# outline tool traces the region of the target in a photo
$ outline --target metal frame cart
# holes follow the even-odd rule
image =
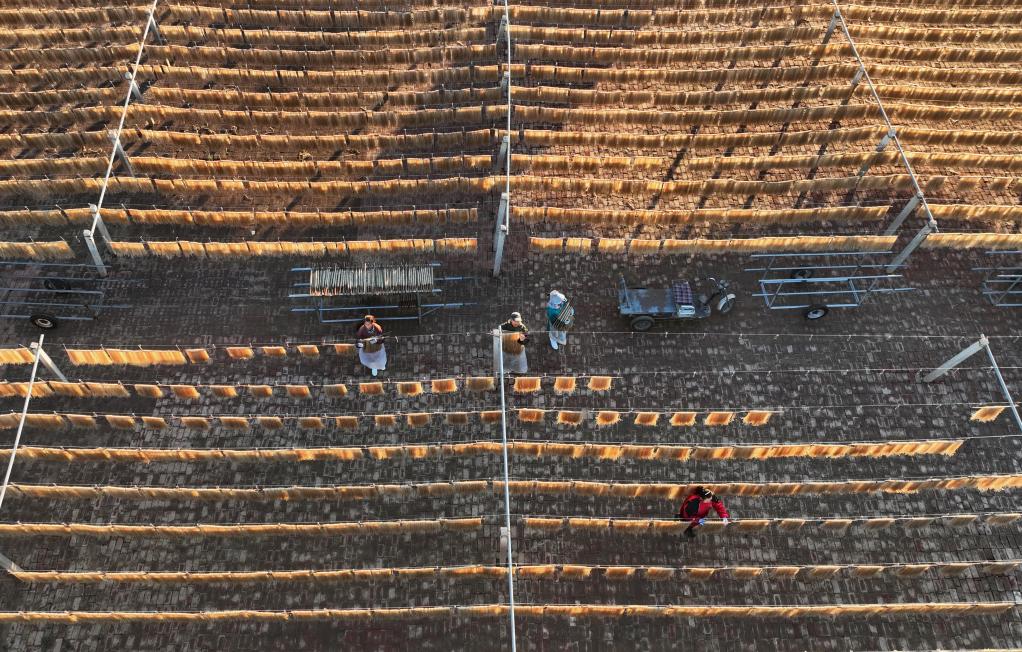
[[[891,252],[835,252],[756,254],[751,256],[752,261],[764,266],[745,268],[746,272],[759,273],[759,292],[752,295],[763,298],[768,308],[774,310],[802,310],[805,319],[816,320],[825,317],[831,308],[851,308],[861,306],[871,294],[910,291],[915,288],[901,286],[903,274],[893,272],[902,268],[904,264],[884,262]]]
[[[973,271],[985,273],[982,285],[982,293],[994,306],[1003,307],[1022,307],[1022,251],[1014,250],[993,250],[984,252],[996,264],[989,266],[973,268]]]
[[[93,265],[85,264],[43,263],[31,261],[0,261],[0,286],[0,319],[26,319],[41,330],[52,330],[65,321],[90,321],[98,319],[104,310],[131,308],[130,304],[108,303],[107,293],[111,285],[123,280],[100,276]]]
[[[470,277],[436,276],[437,263],[423,265],[363,267],[350,268],[340,267],[297,267],[289,271],[297,277],[288,296],[291,301],[300,304],[291,308],[292,313],[315,313],[321,323],[353,323],[362,321],[364,314],[371,313],[380,321],[414,320],[418,323],[425,316],[443,309],[458,308],[476,304],[464,302],[435,302],[429,300],[443,292],[437,285],[443,283],[469,280]]]

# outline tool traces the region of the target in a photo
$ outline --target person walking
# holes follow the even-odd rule
[[[712,508],[722,519],[725,526],[730,522],[730,515],[722,500],[710,491],[701,486],[696,486],[681,504],[676,518],[690,522],[689,526],[683,533],[690,538],[695,537],[697,528],[705,523],[706,518]]]
[[[505,373],[514,373],[523,374],[528,372],[528,364],[525,346],[528,339],[528,329],[524,323],[521,314],[517,312],[512,312],[510,319],[500,325],[502,339],[503,361]]]
[[[574,310],[569,303],[567,297],[556,289],[550,292],[546,309],[549,338],[551,346],[554,350],[558,350],[560,346],[566,346],[567,340],[567,331],[574,323]]]
[[[379,371],[386,369],[387,355],[384,344],[383,329],[376,321],[374,315],[366,315],[357,333],[357,347],[361,364],[370,369],[373,377],[377,376]]]

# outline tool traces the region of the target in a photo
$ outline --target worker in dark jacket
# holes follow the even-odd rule
[[[703,525],[712,508],[722,518],[725,525],[729,523],[730,517],[729,513],[721,499],[702,486],[698,486],[688,495],[679,508],[677,518],[690,522],[690,526],[685,530],[685,536],[694,537],[696,528]]]
[[[528,340],[528,330],[519,312],[513,312],[509,320],[500,325],[500,329],[502,337],[503,363],[505,373],[518,374],[528,373],[528,364],[525,346]]]

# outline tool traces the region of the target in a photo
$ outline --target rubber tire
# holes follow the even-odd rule
[[[819,304],[812,305],[803,313],[806,320],[815,321],[824,318],[829,313],[829,309],[826,305]]]
[[[33,325],[41,330],[47,331],[56,329],[59,325],[59,321],[53,316],[46,314],[36,314],[31,316],[30,317],[30,321]]]
[[[727,294],[719,299],[716,305],[716,309],[719,314],[728,314],[733,308],[736,302],[736,295],[732,294]]]
[[[801,280],[805,280],[813,277],[814,275],[813,270],[804,268],[803,268],[792,271],[791,276],[792,279]]]
[[[633,331],[640,332],[645,332],[650,330],[655,323],[652,317],[645,315],[641,315],[633,318],[630,323],[630,326]]]

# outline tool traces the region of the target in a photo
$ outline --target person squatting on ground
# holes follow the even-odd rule
[[[373,377],[377,376],[379,371],[386,369],[387,355],[383,340],[383,330],[372,315],[366,315],[357,332],[358,341],[356,345],[358,349],[359,357],[361,364],[370,369]]]
[[[704,524],[707,516],[712,508],[722,519],[726,526],[730,520],[730,515],[722,500],[704,487],[698,486],[692,491],[682,503],[676,518],[690,522],[689,526],[684,533],[687,537],[694,537],[698,527]]]
[[[525,345],[528,340],[528,330],[523,321],[520,313],[513,312],[509,320],[500,325],[502,335],[503,363],[505,373],[515,373],[522,374],[528,372],[528,364]]]
[[[567,331],[574,323],[574,310],[570,305],[566,296],[557,290],[552,290],[549,295],[549,299],[546,309],[550,344],[554,350],[558,350],[559,346],[565,346],[567,342]]]

